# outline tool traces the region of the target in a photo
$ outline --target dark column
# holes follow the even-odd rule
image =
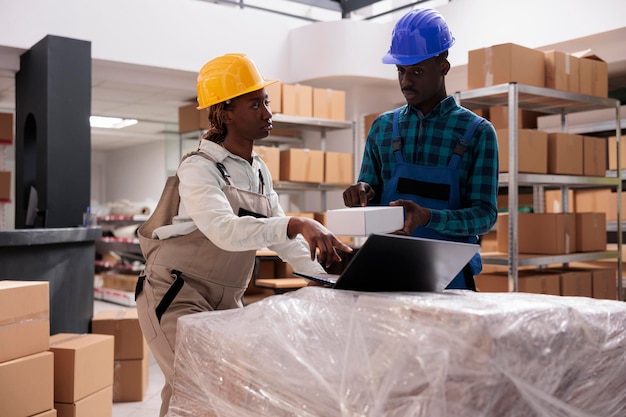
[[[91,42],[48,35],[20,57],[20,69],[16,75],[16,133],[15,150],[16,154],[15,185],[15,229],[31,227],[59,228],[83,225],[83,215],[90,203],[90,171],[91,144],[89,118],[91,111]],[[38,211],[34,224],[29,221],[29,200],[33,202],[31,186],[36,190]]]

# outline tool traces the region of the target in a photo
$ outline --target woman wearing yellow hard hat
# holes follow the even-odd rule
[[[254,142],[268,136],[272,128],[271,112],[265,87],[273,82],[264,79],[252,60],[243,54],[226,54],[207,62],[199,72],[197,86],[199,109],[207,109],[210,126],[200,143],[198,150],[183,157],[175,177],[171,177],[152,216],[141,227],[138,234],[146,265],[138,281],[136,298],[141,328],[155,358],[165,377],[162,399],[161,417],[167,412],[172,390],[175,340],[177,319],[185,314],[242,307],[242,298],[253,272],[257,249],[268,247],[296,270],[323,274],[324,267],[341,260],[336,249],[347,252],[353,251],[318,222],[303,217],[287,217],[281,207],[267,166],[253,150]]]

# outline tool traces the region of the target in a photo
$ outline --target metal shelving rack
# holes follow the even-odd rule
[[[567,114],[593,110],[614,108],[616,113],[615,126],[615,135],[617,139],[617,172],[621,173],[620,160],[620,143],[621,127],[620,102],[614,99],[598,97],[514,83],[508,83],[454,93],[456,100],[463,106],[474,110],[483,109],[493,106],[508,106],[509,173],[499,174],[499,185],[508,187],[509,195],[508,254],[483,257],[486,264],[508,266],[509,274],[509,291],[518,291],[518,267],[523,266],[534,266],[611,258],[617,258],[618,270],[618,299],[623,300],[622,267],[621,251],[622,245],[621,196],[622,186],[622,177],[608,171],[606,177],[589,177],[562,175],[518,174],[518,159],[517,146],[518,122],[517,117],[519,109],[530,110],[547,114],[557,114],[561,116],[561,131],[568,132]],[[520,255],[518,249],[518,192],[520,186],[532,186],[536,212],[543,212],[543,189],[547,186],[558,187],[562,190],[563,211],[566,212],[568,207],[568,189],[580,187],[614,187],[617,191],[617,251],[610,251],[549,256],[536,256]]]

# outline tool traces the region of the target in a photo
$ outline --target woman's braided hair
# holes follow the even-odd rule
[[[209,123],[208,131],[201,137],[203,138],[219,144],[224,141],[227,134],[226,113],[233,100],[226,100],[228,101],[221,102],[209,107],[209,113],[208,117]]]

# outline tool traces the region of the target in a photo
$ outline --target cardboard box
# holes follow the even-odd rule
[[[31,417],[57,417],[57,411],[56,409],[53,409],[37,414]]]
[[[602,177],[606,176],[607,166],[607,141],[605,138],[601,138],[588,136],[583,136],[583,175],[588,176],[598,176]]]
[[[114,356],[114,337],[109,335],[59,333],[50,337],[50,349],[54,354],[54,399],[55,403],[71,404],[113,385]]]
[[[148,387],[149,379],[149,357],[146,355],[143,359],[131,360],[116,360],[114,366],[113,402],[124,402],[143,401],[145,395]]]
[[[509,125],[509,106],[493,106],[489,108],[489,120],[496,130],[499,129],[508,129]],[[537,118],[545,114],[533,111],[518,109],[517,115],[518,129],[537,129]]]
[[[576,219],[576,252],[583,252],[606,251],[607,247],[607,228],[606,213],[596,213],[590,212],[584,213],[575,213]]]
[[[572,213],[576,211],[574,190],[570,189],[567,190],[567,210],[564,210],[564,205],[562,192],[559,188],[558,190],[544,190],[544,212],[549,213],[561,213],[565,212]]]
[[[579,58],[579,93],[592,96],[603,97],[608,97],[608,64],[603,60],[589,50],[573,53],[571,54]]]
[[[135,291],[136,286],[137,282],[137,274],[120,274],[108,271],[100,275],[102,281],[102,287],[116,290],[129,291]]]
[[[198,110],[196,102],[191,104],[179,107],[178,111],[179,115],[179,133],[184,133],[197,131],[209,128],[208,113],[206,109]]]
[[[31,416],[53,409],[54,358],[52,353],[47,351],[26,356],[6,362],[0,363],[0,417],[20,417]]]
[[[544,52],[545,60],[545,87],[575,93],[579,93],[579,58],[567,53],[553,50]]]
[[[548,173],[562,175],[583,175],[583,139],[581,135],[572,134],[558,132],[560,133],[548,133]]]
[[[540,131],[527,129],[520,129],[517,131],[518,161],[518,172],[523,173],[547,174],[548,170],[548,134]],[[501,129],[496,131],[498,142],[499,172],[509,172],[509,129]]]
[[[13,143],[13,135],[14,137],[13,128],[13,113],[0,113],[0,144],[9,144]]]
[[[518,292],[555,295],[560,295],[560,279],[558,275],[552,274],[546,274],[536,270],[518,270]],[[475,278],[477,290],[480,292],[508,292],[508,272],[504,271],[496,271],[492,272],[479,274]]]
[[[282,113],[282,83],[279,81],[264,87],[270,101],[270,107],[273,114],[278,113]]]
[[[365,142],[366,140],[372,125],[376,118],[381,114],[383,113],[371,113],[373,114],[368,114],[363,117],[363,126],[364,126],[363,130],[364,134],[363,141]]]
[[[403,207],[380,206],[369,206],[367,207],[357,207],[329,210],[327,212],[327,227],[333,234],[341,236],[368,236],[373,233],[388,233],[402,229],[404,222],[404,211]]]
[[[111,385],[96,392],[73,403],[68,404],[55,402],[54,406],[57,409],[58,417],[111,417],[113,412],[112,390],[113,390]]]
[[[468,88],[472,89],[513,82],[540,87],[545,87],[545,61],[543,52],[511,43],[506,43],[469,51],[468,56]]]
[[[313,87],[301,84],[282,84],[282,114],[306,117],[313,117]]]
[[[11,200],[11,171],[0,171],[0,201],[7,202]]]
[[[97,334],[111,335],[115,337],[114,346],[114,360],[129,360],[142,359],[148,356],[148,348],[139,324],[137,309],[131,308],[129,309],[103,310],[98,312],[91,320],[92,333]]]
[[[0,288],[0,363],[36,353],[47,351],[49,347],[50,321],[49,308],[49,283],[44,281],[21,281],[1,280]]]
[[[614,135],[608,138],[608,169],[613,171],[617,171],[617,139]],[[626,169],[626,147],[622,140],[620,143],[620,169],[622,170]]]
[[[304,149],[296,148],[285,149],[280,151],[280,180],[283,181],[321,183],[324,181],[324,152],[319,150]]]
[[[313,117],[334,120],[345,121],[346,117],[345,118],[346,95],[345,91],[329,89],[330,88],[313,88]]]
[[[576,221],[573,213],[518,213],[518,252],[530,254],[568,254],[575,252],[576,232]],[[509,213],[503,213],[498,216],[497,223],[498,252],[508,252],[508,229]]]
[[[354,180],[353,154],[349,153],[333,152],[327,152],[323,153],[325,158],[324,163],[324,182],[331,184],[352,184]]]
[[[551,268],[547,271],[553,271],[559,274],[560,278],[561,294],[563,296],[575,296],[592,297],[592,275],[589,270],[577,269],[563,269]]]
[[[615,269],[597,267],[590,269],[592,276],[592,297],[598,299],[602,299],[617,300],[617,278]]]
[[[617,212],[618,204],[617,200],[618,194],[615,190],[611,190],[608,195],[609,199],[606,210],[605,211],[607,215],[607,221],[617,221]],[[621,213],[621,217],[622,221],[626,220],[626,196],[622,193],[620,202],[621,208],[620,207]]]
[[[582,212],[600,212],[607,213],[607,220],[610,220],[608,213],[612,210],[616,212],[616,204],[614,200],[610,189],[576,189],[574,192],[574,203],[575,211]]]
[[[262,146],[254,146],[253,149],[266,164],[274,182],[280,180],[280,150],[278,147]]]

